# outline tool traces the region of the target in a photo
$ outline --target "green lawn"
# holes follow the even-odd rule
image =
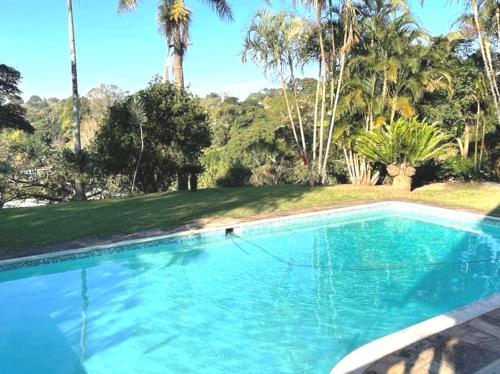
[[[130,233],[150,229],[174,227],[198,218],[224,217],[242,217],[271,212],[333,206],[372,201],[391,200],[408,200],[462,208],[492,214],[500,214],[500,188],[486,185],[447,185],[427,186],[410,193],[396,192],[388,187],[358,187],[345,185],[329,187],[285,186],[252,187],[232,189],[217,189],[201,190],[195,193],[187,192],[162,193],[123,199],[108,200],[79,203],[73,202],[36,208],[0,209],[0,258],[21,255],[24,249],[77,240],[103,238],[110,235]]]

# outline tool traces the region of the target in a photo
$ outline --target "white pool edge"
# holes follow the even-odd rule
[[[359,210],[368,208],[387,207],[394,209],[399,209],[406,212],[411,208],[434,215],[447,217],[459,221],[478,220],[486,218],[496,222],[500,225],[500,217],[493,217],[488,215],[453,209],[438,207],[431,205],[398,201],[383,201],[374,203],[354,205],[343,207],[289,215],[285,215],[271,218],[260,219],[202,229],[187,230],[169,234],[159,235],[138,239],[127,240],[66,250],[58,251],[46,254],[29,256],[5,260],[0,260],[0,269],[6,266],[43,260],[49,260],[54,258],[82,254],[86,252],[104,250],[119,246],[146,243],[161,240],[178,238],[191,236],[195,237],[200,235],[219,232],[224,233],[226,229],[241,229],[271,223],[290,220]],[[460,218],[455,217],[458,211],[460,214]]]
[[[470,321],[494,310],[500,308],[500,292],[493,295],[482,299],[449,312],[429,319],[383,337],[372,341],[358,348],[343,358],[330,372],[330,374],[361,374],[377,361],[410,345],[451,328]]]

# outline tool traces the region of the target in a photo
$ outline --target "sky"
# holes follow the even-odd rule
[[[80,94],[84,94],[101,83],[114,84],[131,93],[145,87],[156,74],[164,75],[166,44],[158,30],[156,19],[157,0],[143,0],[133,13],[117,14],[117,0],[73,0]],[[21,87],[25,100],[32,95],[63,98],[71,96],[71,85],[66,0],[1,0],[0,19],[0,62],[12,66],[21,72],[23,78]],[[233,23],[222,23],[203,0],[186,0],[186,4],[192,11],[191,45],[185,57],[185,80],[191,91],[200,97],[212,92],[244,98],[250,93],[276,84],[266,80],[262,72],[250,63],[242,64],[240,55],[246,27],[255,11],[263,7],[265,0],[230,0],[233,6],[235,19]],[[463,8],[455,3],[451,4],[446,0],[428,0],[422,8],[417,0],[410,0],[413,13],[422,26],[433,35],[446,33]],[[291,0],[274,0],[274,8],[287,7]]]

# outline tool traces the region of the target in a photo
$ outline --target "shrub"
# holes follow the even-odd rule
[[[230,167],[227,171],[226,175],[224,177],[220,178],[216,181],[217,186],[222,187],[242,187],[248,185],[250,178],[252,174],[250,169],[244,166],[240,165],[235,165]]]
[[[447,180],[468,181],[486,178],[487,176],[475,170],[475,166],[474,159],[472,158],[465,159],[460,156],[449,158],[443,161],[437,173],[438,179],[443,180]]]
[[[430,160],[436,159],[448,150],[450,146],[448,141],[449,136],[443,132],[434,125],[429,124],[424,121],[420,122],[415,119],[410,120],[400,119],[392,124],[370,131],[358,138],[356,146],[358,152],[366,157],[369,161],[383,163],[387,168],[388,174],[393,178],[393,185],[397,188],[408,190],[411,189],[412,178],[415,174],[417,167]]]

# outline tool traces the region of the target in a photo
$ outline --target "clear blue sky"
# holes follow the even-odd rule
[[[125,90],[133,92],[144,87],[155,74],[163,74],[166,50],[164,41],[158,31],[156,20],[156,7],[159,0],[143,0],[136,12],[117,15],[116,0],[74,0],[74,5],[80,88],[82,94],[101,83],[115,84]],[[68,47],[66,0],[1,0],[0,25],[0,62],[13,66],[23,74],[22,88],[25,99],[34,94],[44,97],[68,97],[71,93]],[[241,97],[273,84],[266,81],[262,73],[250,63],[242,64],[239,57],[245,28],[254,12],[264,4],[264,0],[232,0],[236,21],[231,24],[222,23],[201,0],[185,0],[193,12],[193,23],[190,48],[186,57],[185,66],[186,81],[196,95],[204,95],[210,92],[227,93]],[[422,9],[418,0],[410,0],[414,13],[422,25],[433,34],[446,33],[462,9],[460,5],[448,5],[446,0],[429,0]],[[274,7],[284,7],[292,1],[274,0]]]

